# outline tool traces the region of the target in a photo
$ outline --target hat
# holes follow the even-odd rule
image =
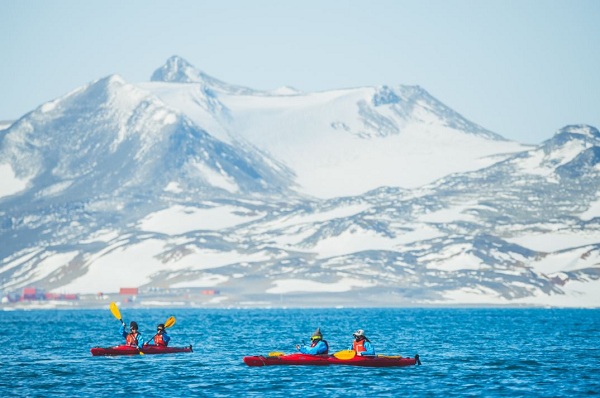
[[[356,330],[353,334],[353,336],[359,337],[364,336],[364,331],[361,329]]]
[[[157,327],[157,329],[161,329],[163,330],[165,329],[165,325],[161,323],[162,324],[158,324]]]
[[[138,329],[138,325],[137,322],[133,321],[131,321],[130,324],[130,328],[132,329],[136,329],[136,330]]]
[[[322,339],[322,334],[319,327],[318,327],[312,335],[311,339],[314,340],[318,339]]]

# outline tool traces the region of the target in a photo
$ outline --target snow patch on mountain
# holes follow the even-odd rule
[[[598,199],[590,203],[588,209],[584,212],[580,214],[580,218],[585,221],[589,221],[597,217],[600,217],[600,198],[598,198]]]
[[[270,94],[272,94],[280,96],[291,95],[295,95],[302,94],[302,91],[299,90],[295,88],[288,86],[283,86],[271,91]]]
[[[231,227],[261,218],[263,214],[248,214],[246,209],[233,206],[205,207],[207,208],[176,205],[172,207],[156,212],[150,214],[140,221],[139,225],[140,231],[157,232],[169,235],[177,235],[196,230],[218,230]]]
[[[177,109],[188,117],[194,124],[203,129],[219,140],[230,144],[232,141],[225,122],[231,118],[230,112],[227,108],[212,91],[199,84],[168,83],[162,82],[153,82],[151,83],[139,83],[138,86],[142,89],[147,90],[173,109]]]
[[[599,271],[598,277],[600,278],[600,252],[597,246],[598,239],[596,239],[595,245],[588,245],[575,248],[570,248],[556,251],[543,256],[531,263],[532,268],[537,272],[547,274],[562,273],[596,267]]]
[[[545,252],[553,252],[558,250],[562,250],[576,246],[581,246],[600,242],[600,231],[592,230],[571,230],[567,229],[557,230],[553,230],[553,226],[547,226],[550,227],[542,232],[521,234],[515,237],[511,237],[506,239],[508,241],[536,251]],[[538,228],[542,227],[541,224]]]
[[[359,252],[367,250],[393,250],[396,245],[396,241],[373,231],[363,229],[356,226],[337,235],[324,237],[317,242],[317,244],[311,247],[311,251],[318,253],[316,258],[326,258],[344,255],[350,253]]]
[[[81,240],[80,243],[85,244],[95,243],[99,242],[106,243],[116,240],[120,236],[120,232],[118,230],[102,229],[97,231],[96,231],[89,236],[89,238]]]
[[[79,252],[75,251],[66,252],[62,253],[50,251],[46,251],[43,255],[40,262],[36,264],[35,270],[34,277],[41,279],[46,277],[72,261],[79,255]]]
[[[535,290],[530,297],[511,300],[508,304],[519,305],[530,305],[548,307],[565,307],[588,308],[598,308],[600,301],[600,280],[589,281],[572,281],[561,287],[561,292],[546,294]]]
[[[375,133],[381,129],[360,115],[359,102],[373,93],[370,89],[354,89],[287,97],[257,97],[251,98],[223,97],[222,101],[235,116],[231,129],[266,152],[290,166],[298,176],[297,180],[304,192],[319,197],[329,197],[359,194],[381,186],[418,187],[450,173],[481,168],[499,160],[488,156],[500,153],[508,153],[524,150],[523,146],[513,142],[491,140],[485,137],[465,134],[444,125],[431,114],[418,115],[420,121],[392,119],[380,116],[398,132],[379,137]],[[416,161],[427,166],[419,168],[411,167]],[[453,152],[446,150],[451,145]]]
[[[30,181],[30,179],[21,179],[17,177],[11,165],[9,164],[0,164],[0,181],[2,181],[0,188],[0,198],[15,194],[25,189]]]
[[[86,293],[92,293],[100,291],[117,292],[122,286],[124,280],[130,286],[141,286],[149,281],[147,276],[161,270],[164,265],[154,257],[160,253],[161,241],[154,239],[149,239],[136,243],[125,245],[123,241],[115,243],[101,252],[87,259],[88,266],[84,275],[62,287],[66,291]],[[143,264],[143,266],[133,266],[133,264]]]
[[[443,223],[461,221],[473,221],[477,219],[476,215],[471,212],[467,212],[467,210],[472,210],[475,208],[479,207],[475,201],[469,201],[469,202],[456,205],[451,207],[439,209],[438,211],[429,212],[419,216],[418,221],[426,223]]]
[[[311,292],[315,293],[324,292],[346,292],[351,290],[356,287],[361,288],[370,287],[374,285],[368,282],[350,278],[343,278],[334,283],[325,283],[302,279],[287,279],[275,280],[272,282],[275,286],[266,290],[266,293],[271,294],[282,294],[298,292]]]
[[[209,184],[215,187],[220,188],[228,192],[232,193],[236,193],[240,192],[240,188],[232,177],[228,175],[219,165],[218,171],[211,168],[205,164],[199,162],[194,164],[202,176],[205,181]]]
[[[288,217],[284,217],[276,223],[279,228],[285,228],[301,224],[320,223],[336,219],[348,217],[361,213],[369,209],[371,206],[366,203],[351,204],[342,205],[331,209],[317,210],[316,211],[312,210],[304,212],[296,213]]]
[[[201,287],[205,288],[210,287],[216,287],[225,283],[230,279],[229,277],[215,274],[206,273],[202,275],[202,277],[191,281],[179,282],[171,285],[172,288],[194,288]],[[227,300],[227,297],[218,297],[213,299],[213,303],[215,302],[217,303],[221,301]]]
[[[446,291],[442,293],[443,299],[439,300],[432,300],[430,304],[459,305],[505,305],[512,302],[498,294],[498,292],[484,285],[474,286],[464,287],[453,290]]]

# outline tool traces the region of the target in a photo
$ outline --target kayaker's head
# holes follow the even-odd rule
[[[322,334],[320,330],[320,328],[317,328],[315,332],[313,334],[311,338],[312,341],[315,341],[322,340]]]
[[[361,329],[359,329],[353,333],[355,340],[359,341],[365,339],[364,331]]]
[[[164,333],[165,327],[165,325],[163,324],[159,324],[157,327],[157,334],[161,334]]]
[[[130,324],[130,330],[135,331],[139,330],[138,329],[138,325],[135,321],[131,321]]]

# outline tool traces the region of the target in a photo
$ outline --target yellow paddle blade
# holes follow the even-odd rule
[[[169,328],[173,326],[175,324],[176,320],[174,316],[172,316],[167,319],[168,320],[164,323],[165,327],[165,328]]]
[[[122,318],[119,309],[116,304],[115,302],[111,302],[110,305],[110,310],[113,316],[117,319],[121,321],[122,321]]]
[[[333,355],[335,358],[343,360],[347,360],[351,359],[355,357],[356,353],[354,350],[344,350],[334,353]]]
[[[285,355],[285,353],[283,352],[271,352],[267,355],[270,357],[276,357]]]

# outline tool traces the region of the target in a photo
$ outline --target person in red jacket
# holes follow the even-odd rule
[[[126,345],[141,348],[143,344],[142,336],[138,329],[138,324],[134,321],[130,321],[130,332],[125,331],[125,324],[121,324],[120,333],[126,340]]]
[[[160,324],[158,325],[157,326],[157,332],[153,339],[154,341],[154,345],[159,346],[164,346],[164,347],[168,346],[169,340],[170,342],[170,337],[167,333],[164,324]]]

